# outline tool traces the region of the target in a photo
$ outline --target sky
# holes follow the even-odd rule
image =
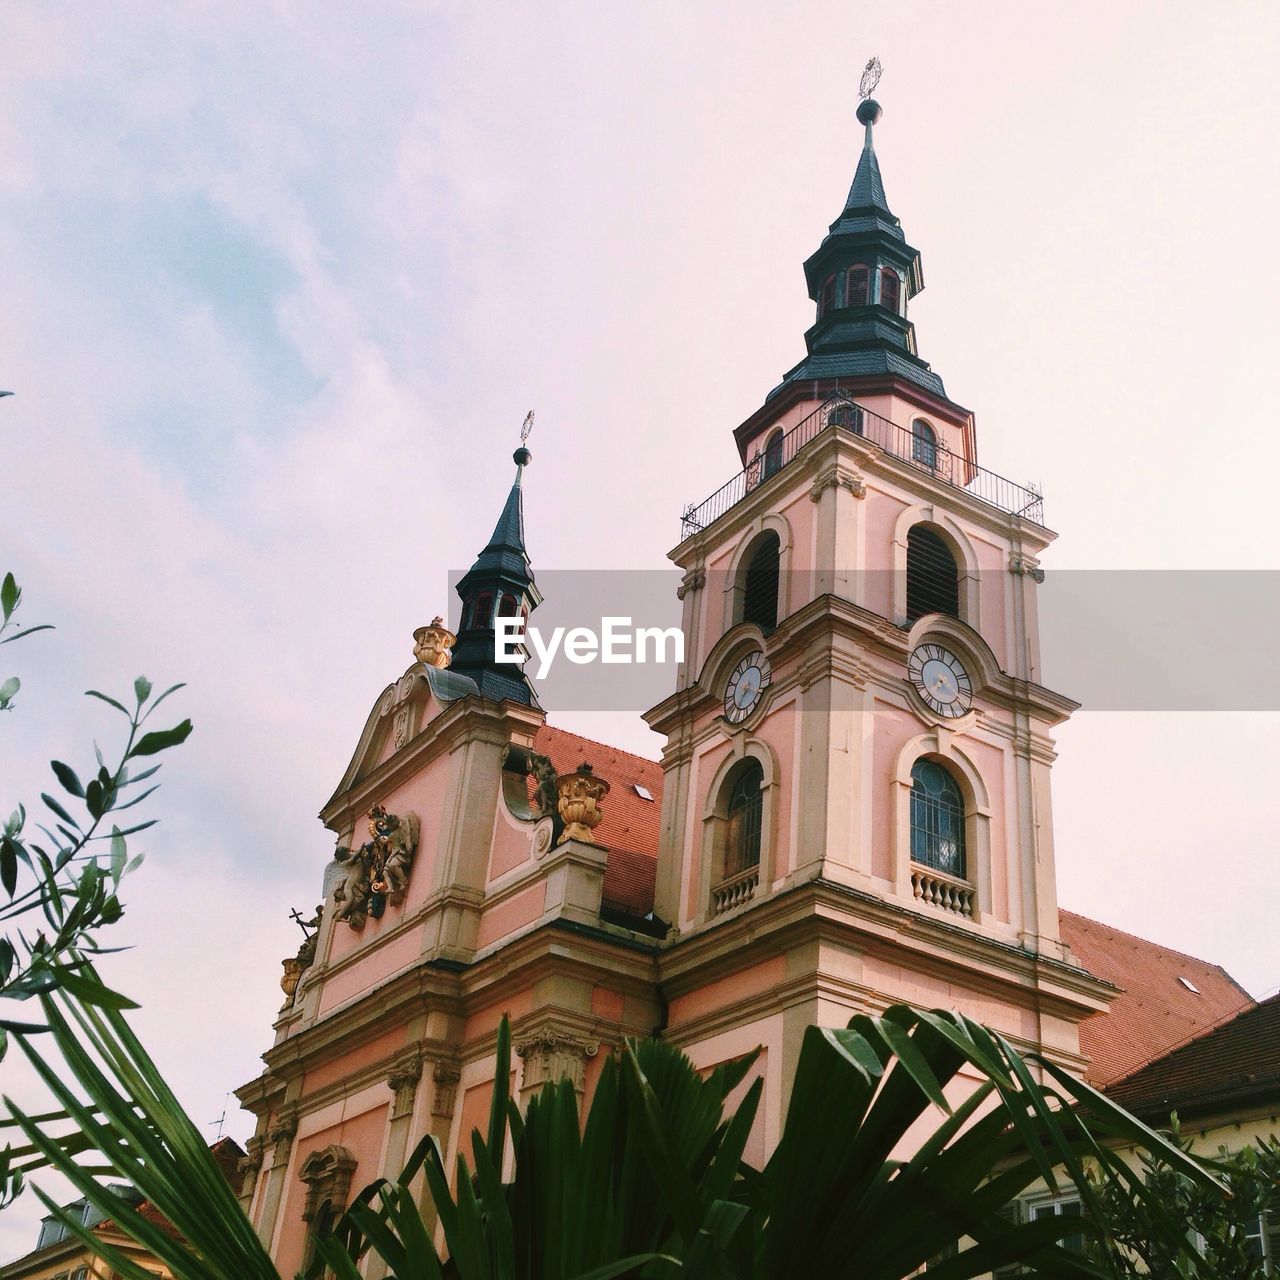
[[[923,258],[927,288],[911,305],[921,353],[975,416],[983,465],[1043,486],[1055,543],[1047,570],[1277,570],[1271,428],[1280,394],[1273,343],[1280,194],[1275,158],[1280,12],[1271,4],[576,4],[68,3],[8,1],[0,11],[0,388],[0,557],[27,588],[26,617],[58,628],[2,652],[25,688],[0,730],[0,808],[37,797],[52,757],[83,765],[117,727],[82,689],[126,690],[137,673],[189,687],[169,701],[196,731],[165,767],[143,866],[129,885],[114,979],[143,1003],[137,1025],[193,1114],[244,1140],[253,1125],[226,1094],[258,1073],[279,999],[280,962],[301,940],[288,911],[313,907],[332,840],[314,816],[344,771],[373,700],[411,661],[412,631],[448,606],[448,573],[470,563],[498,516],[524,412],[536,408],[525,522],[535,570],[662,568],[681,514],[737,470],[731,432],[800,357],[811,312],[800,267],[841,207],[862,140],[853,116],[861,67],[873,53],[884,63],[876,144],[891,204]],[[1059,732],[1053,794],[1061,903],[1222,965],[1258,996],[1280,985],[1274,909],[1280,814],[1270,802],[1280,759],[1276,712],[1085,711]],[[633,715],[551,711],[552,721],[654,756],[661,745]],[[1274,638],[1260,630],[1239,647],[1275,706]],[[0,1221],[0,1256],[14,1256],[35,1241],[30,1203]],[[1169,634],[1231,622],[1172,610],[1155,622]]]

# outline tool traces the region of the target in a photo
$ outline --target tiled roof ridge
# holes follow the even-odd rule
[[[1158,949],[1166,953],[1192,962],[1197,965],[1217,971],[1233,986],[1242,992],[1250,1003],[1257,1003],[1251,995],[1234,978],[1223,966],[1112,925],[1089,916],[1060,907],[1059,911],[1060,915],[1069,915],[1085,923],[1094,925],[1126,938],[1131,939],[1145,947]]]
[[[625,749],[562,727],[546,721],[542,727],[550,732],[578,739],[580,741],[659,769],[661,768],[661,761],[632,752]]]
[[[1251,996],[1239,1007],[1222,1015],[1212,1022],[1193,1031],[1183,1039],[1157,1052],[1122,1075],[1108,1082],[1104,1091],[1109,1091],[1126,1082],[1153,1065],[1170,1057],[1197,1042],[1212,1035],[1240,1019],[1280,999],[1280,993],[1261,1001],[1256,1001]]]

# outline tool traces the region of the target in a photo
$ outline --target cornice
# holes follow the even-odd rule
[[[1051,1004],[1063,1017],[1101,1010],[1117,989],[1074,966],[1029,952],[1014,944],[929,916],[870,893],[824,880],[813,880],[767,896],[752,907],[675,939],[659,953],[659,975],[669,999],[739,971],[745,965],[815,940],[846,946],[856,940],[859,951],[907,963],[912,970],[954,983],[958,966],[972,987],[1015,1004]]]

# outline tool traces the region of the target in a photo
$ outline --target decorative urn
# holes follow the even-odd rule
[[[429,625],[418,628],[414,633],[414,655],[417,660],[427,666],[441,669],[448,668],[452,660],[451,649],[456,640],[456,635],[445,627],[442,618],[437,615]]]
[[[594,844],[592,833],[603,817],[600,802],[610,789],[609,782],[595,776],[591,764],[582,763],[575,772],[559,775],[557,779],[558,811],[565,828],[556,844],[572,839]]]

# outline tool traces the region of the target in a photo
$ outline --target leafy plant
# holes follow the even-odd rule
[[[1047,1060],[1021,1057],[1004,1039],[958,1015],[894,1007],[878,1018],[856,1017],[847,1030],[807,1029],[781,1141],[762,1171],[741,1158],[760,1102],[759,1080],[727,1116],[725,1102],[751,1071],[750,1057],[702,1078],[678,1050],[660,1041],[631,1042],[603,1068],[584,1124],[570,1084],[547,1085],[523,1114],[506,1092],[510,1061],[509,1028],[502,1023],[491,1118],[450,1171],[434,1139],[424,1139],[397,1180],[371,1183],[317,1246],[310,1277],[327,1267],[341,1280],[356,1280],[368,1255],[379,1258],[397,1280],[606,1280],[610,1277],[687,1275],[757,1280],[855,1274],[864,1280],[900,1280],[963,1240],[959,1253],[929,1268],[941,1280],[965,1280],[1020,1261],[1042,1276],[1105,1277],[1109,1272],[1056,1243],[1079,1225],[1059,1218],[1011,1226],[1001,1208],[1037,1180],[1073,1182],[1097,1213],[1110,1174],[1102,1143],[1138,1144],[1210,1194],[1221,1194],[1220,1184],[1187,1155]],[[22,1046],[58,1102],[109,1167],[85,1164],[46,1131],[48,1126],[8,1104],[34,1149],[184,1280],[272,1279],[277,1274],[204,1145],[118,1010],[64,991],[41,997],[54,1044],[71,1070],[63,1074],[27,1036]],[[142,1280],[142,1271],[42,1197],[49,1210],[129,1280]],[[126,1177],[179,1234],[162,1233],[110,1190],[108,1177]],[[418,1209],[417,1179],[425,1183],[431,1216]],[[1102,1170],[1092,1184],[1083,1173],[1089,1158]],[[918,1144],[912,1155],[897,1154],[909,1133]],[[963,1102],[948,1104],[947,1086],[963,1090]]]
[[[1264,1210],[1280,1208],[1280,1141],[1273,1136],[1233,1153],[1221,1146],[1216,1159],[1204,1161],[1232,1193],[1228,1198],[1192,1179],[1157,1152],[1144,1152],[1128,1179],[1113,1178],[1097,1188],[1108,1229],[1108,1237],[1092,1245],[1092,1251],[1118,1278],[1149,1276],[1153,1280],[1261,1280],[1264,1274],[1258,1223]],[[1176,1114],[1171,1119],[1171,1140],[1182,1152],[1190,1152],[1191,1143],[1181,1138]],[[1146,1194],[1135,1196],[1126,1181],[1140,1182]]]
[[[40,797],[46,816],[31,834],[27,808],[19,803],[0,827],[0,917],[0,1001],[23,1002],[61,988],[91,1003],[133,1008],[132,1002],[85,975],[86,957],[102,951],[98,930],[119,920],[123,910],[118,895],[121,880],[141,862],[141,855],[130,857],[127,838],[153,825],[153,820],[121,824],[111,819],[145,801],[156,790],[156,783],[135,794],[130,789],[154,777],[160,767],[150,759],[185,740],[192,728],[189,719],[165,730],[143,731],[152,714],[181,684],[154,696],[150,681],[140,676],[134,683],[134,709],[99,691],[86,694],[116,709],[128,721],[124,745],[110,765],[95,745],[96,771],[82,777],[68,764],[54,760],[50,765],[57,785]],[[47,624],[12,631],[22,593],[10,572],[0,585],[0,643],[8,643],[48,628]],[[22,1189],[22,1154],[7,1147],[0,1154],[0,1208],[9,1203]],[[29,1035],[45,1030],[44,1024],[14,1019],[0,1004],[0,1061],[6,1056],[11,1035]],[[0,686],[0,707],[11,709],[20,681],[10,676]]]

